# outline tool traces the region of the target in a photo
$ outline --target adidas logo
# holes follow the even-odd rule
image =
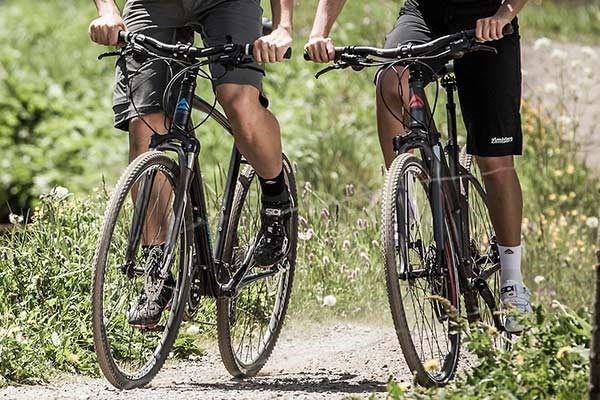
[[[504,254],[507,254],[510,255],[515,253],[510,249],[506,249],[504,252]]]

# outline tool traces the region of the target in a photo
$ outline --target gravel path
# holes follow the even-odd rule
[[[528,42],[523,45],[523,90],[525,99],[531,104],[535,106],[542,104],[547,112],[551,112],[554,118],[558,120],[565,137],[576,141],[583,145],[581,155],[586,161],[587,165],[595,169],[600,168],[600,159],[597,155],[600,147],[600,77],[595,66],[600,60],[600,46],[586,46],[573,43],[563,43],[550,41],[546,39],[539,39],[534,42]],[[575,124],[577,128],[573,131]]]
[[[232,379],[222,365],[217,350],[212,348],[198,361],[176,363],[162,370],[148,388],[121,392],[114,389],[103,379],[94,379],[71,376],[64,377],[48,385],[11,387],[0,390],[0,399],[28,400],[32,399],[121,400],[142,399],[146,400],[221,399],[248,399],[257,400],[281,398],[306,399],[341,399],[353,396],[365,398],[374,393],[382,398],[389,375],[402,382],[411,380],[393,329],[389,327],[352,324],[338,324],[326,328],[315,325],[307,327],[296,326],[295,330],[304,330],[302,335],[289,331],[293,328],[285,329],[271,358],[259,376],[253,379],[242,381]]]

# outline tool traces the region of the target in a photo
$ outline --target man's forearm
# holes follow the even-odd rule
[[[333,25],[344,6],[346,0],[320,0],[318,6],[311,34],[310,37],[328,37]]]
[[[102,16],[110,14],[120,14],[120,11],[114,0],[94,0],[97,10],[99,15]]]
[[[273,23],[273,28],[276,29],[281,27],[291,32],[293,25],[293,0],[271,0],[271,4]]]
[[[520,12],[527,2],[529,0],[506,0],[500,7],[497,14],[506,19],[511,20]]]

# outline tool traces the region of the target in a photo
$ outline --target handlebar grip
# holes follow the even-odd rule
[[[246,44],[245,54],[248,56],[252,56],[253,52],[253,44],[248,44],[247,46]],[[291,47],[287,49],[283,56],[284,59],[291,59],[292,53],[292,49]]]
[[[502,32],[503,36],[508,36],[513,34],[514,32],[514,28],[511,22],[510,24],[505,25]],[[475,29],[471,29],[471,30],[464,31],[468,37],[475,37],[475,33],[476,31]]]
[[[335,52],[334,59],[337,60],[343,52],[344,53],[347,49],[347,47],[335,47]],[[311,59],[307,51],[305,50],[303,54],[304,60],[307,61],[311,61]]]
[[[129,32],[125,31],[119,31],[118,36],[118,43],[128,43],[128,38]]]
[[[511,35],[514,33],[514,28],[512,24],[513,23],[508,23],[510,24],[505,25],[502,32],[504,36]]]

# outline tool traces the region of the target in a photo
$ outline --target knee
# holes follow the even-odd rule
[[[400,101],[401,94],[403,98],[408,98],[408,73],[401,75],[401,80],[394,70],[383,70],[377,75],[376,86],[377,95],[378,100],[385,99],[386,102],[395,101]]]
[[[477,163],[485,181],[488,182],[501,182],[510,179],[516,175],[513,156],[503,156],[501,157],[477,157]]]
[[[260,113],[267,111],[260,105],[258,89],[245,85],[231,85],[226,84],[221,86],[217,90],[217,98],[224,110],[234,129],[234,134],[238,140],[252,141],[254,136],[260,129]]]
[[[256,113],[256,109],[260,107],[259,94],[258,89],[249,85],[227,84],[217,87],[217,99],[223,108],[228,117],[229,118],[235,121],[244,121],[250,119],[251,116]]]

